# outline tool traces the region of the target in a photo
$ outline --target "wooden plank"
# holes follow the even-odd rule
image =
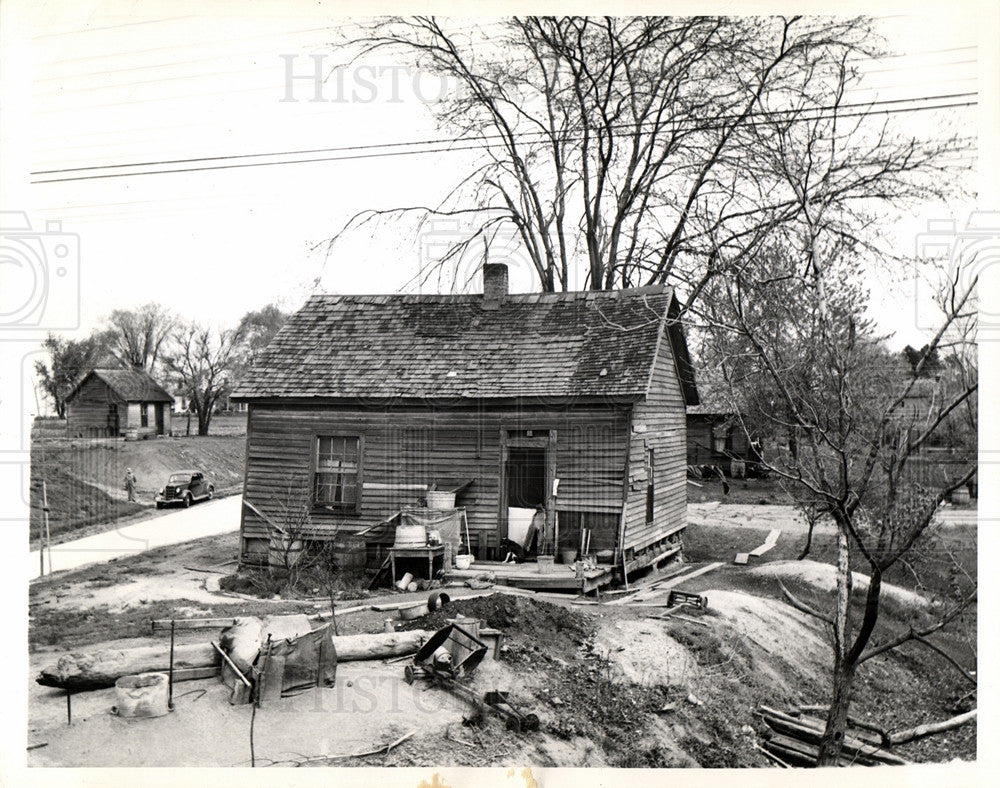
[[[173,679],[174,683],[192,680],[196,680],[216,677],[220,675],[221,670],[220,666],[211,666],[207,667],[198,667],[173,670]]]
[[[221,629],[233,624],[236,617],[220,618],[173,619],[173,620],[166,619],[152,620],[152,631],[154,634],[159,633],[169,633],[172,622],[175,626],[175,630],[190,630]]]
[[[750,554],[748,553],[738,553],[734,559],[734,563],[740,565],[744,565],[748,563]]]

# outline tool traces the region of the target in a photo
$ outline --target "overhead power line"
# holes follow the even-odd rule
[[[121,164],[111,164],[33,171],[32,176],[63,175],[68,177],[39,178],[31,182],[36,184],[166,174],[310,163],[316,163],[476,150],[482,149],[484,142],[506,139],[502,134],[489,134],[470,140],[466,138],[442,138],[326,148],[146,161]],[[976,96],[975,91],[904,99],[883,100],[829,107],[817,107],[804,110],[783,110],[769,113],[774,116],[786,115],[788,120],[799,122],[813,121],[834,118],[850,118],[958,108],[974,106],[979,102],[958,100]],[[691,126],[681,131],[710,130],[722,127],[710,123]],[[520,140],[543,136],[547,133],[539,131],[514,135]],[[285,158],[277,160],[243,161],[250,159],[304,156],[307,158]],[[619,130],[634,128],[634,123],[613,127]],[[838,112],[842,109],[863,109],[857,112]],[[735,118],[729,117],[716,119],[716,124]],[[98,172],[106,170],[132,170],[123,172]],[[139,169],[166,166],[170,169]],[[181,167],[169,166],[187,164],[199,166]],[[348,155],[315,156],[327,153]],[[918,104],[914,106],[895,106],[901,104]]]

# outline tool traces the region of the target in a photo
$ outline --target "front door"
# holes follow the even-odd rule
[[[163,435],[165,431],[164,428],[164,410],[165,406],[162,402],[155,404],[155,413],[156,435]]]
[[[107,427],[109,435],[113,437],[118,435],[120,430],[118,407],[117,403],[110,403],[109,405],[107,421]]]
[[[532,512],[540,507],[545,513],[545,528],[538,538],[538,547],[551,543],[552,526],[554,519],[553,479],[555,474],[555,431],[541,430],[509,430],[504,432],[502,457],[499,523],[499,534],[501,539],[509,538],[520,542]]]

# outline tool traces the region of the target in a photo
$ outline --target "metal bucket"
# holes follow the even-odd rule
[[[427,535],[425,526],[421,525],[400,525],[396,528],[394,548],[414,548],[425,547],[427,540]]]

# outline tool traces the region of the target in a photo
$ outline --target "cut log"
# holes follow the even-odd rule
[[[99,651],[87,653],[77,652],[65,654],[54,664],[43,669],[36,680],[38,684],[76,691],[113,687],[117,679],[123,676],[168,670],[170,662],[168,645],[127,649]],[[174,672],[188,668],[199,668],[220,665],[220,658],[210,643],[175,646],[174,659]]]
[[[423,643],[432,633],[425,630],[413,630],[415,631],[372,634],[347,635],[332,638],[336,651],[338,662],[351,661],[375,660],[415,653]]]
[[[43,669],[36,680],[38,684],[76,691],[90,690],[112,687],[120,676],[149,672],[166,671],[169,666],[169,647],[165,645],[129,649],[65,654],[54,664]],[[341,636],[332,638],[338,661],[374,660],[414,653],[432,633],[424,630],[415,631]],[[211,643],[180,645],[175,647],[174,665],[175,671],[191,668],[215,667],[220,665],[221,659]]]
[[[902,744],[921,737],[953,729],[977,718],[977,708],[971,711],[942,722],[925,724],[913,728],[895,732],[889,734],[890,742],[894,745]]]

